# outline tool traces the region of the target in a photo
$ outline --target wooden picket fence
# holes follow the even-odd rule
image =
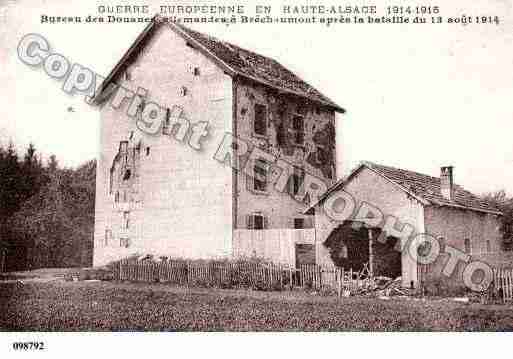
[[[499,291],[502,295],[503,301],[505,302],[513,300],[513,269],[498,268],[493,270],[494,276],[494,282],[495,290]]]
[[[312,288],[318,290],[324,289],[336,291],[339,297],[340,296],[347,292],[354,293],[361,291],[367,286],[372,284],[371,280],[365,273],[365,266],[363,271],[344,270],[344,269],[332,266],[320,266],[313,264],[308,265],[302,265],[300,271],[300,285],[304,288]]]
[[[293,287],[296,279],[295,269],[279,264],[251,262],[228,262],[171,260],[159,262],[121,260],[114,273],[116,279],[124,281],[159,282],[181,285],[196,286],[219,287],[223,288],[232,287],[248,287],[266,289],[283,289],[287,287]]]
[[[303,265],[298,269],[278,264],[244,261],[230,262],[172,260],[158,262],[146,261],[122,260],[115,266],[114,275],[115,279],[123,281],[152,282],[159,282],[185,286],[195,286],[229,288],[250,288],[268,290],[280,290],[296,288],[312,289],[316,290],[327,289],[342,295],[348,291],[353,293],[361,289],[368,281],[362,277],[362,273],[351,270],[346,271],[336,267],[324,267],[316,265]]]

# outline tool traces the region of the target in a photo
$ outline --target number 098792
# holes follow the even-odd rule
[[[44,350],[45,348],[44,343],[42,342],[15,342],[11,345],[14,350],[23,351],[40,350]]]

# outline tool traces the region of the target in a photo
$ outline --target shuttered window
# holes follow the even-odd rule
[[[290,178],[290,186],[289,193],[293,196],[295,196],[300,192],[301,186],[304,180],[305,174],[305,170],[297,167],[294,167],[294,171]]]
[[[313,216],[308,216],[304,217],[297,217],[292,219],[292,228],[297,229],[304,229],[313,228]]]
[[[253,186],[253,190],[259,192],[266,192],[267,190],[267,165],[266,161],[261,159],[257,159],[255,162],[254,167]]]
[[[255,135],[260,136],[267,136],[267,107],[261,104],[255,104],[254,109],[254,114],[253,131]]]
[[[105,229],[105,235],[104,242],[104,246],[108,246],[111,238],[112,238],[112,231],[109,229]]]
[[[305,222],[304,218],[294,218],[294,229],[301,229],[305,228]]]
[[[469,238],[465,238],[467,239],[464,239],[464,245],[465,253],[470,254],[472,253],[471,244],[471,242]]]
[[[297,115],[293,117],[292,126],[294,143],[298,145],[303,145],[304,141],[304,117],[302,116]]]
[[[129,248],[131,243],[129,238],[120,238],[120,247],[125,248]]]
[[[263,214],[259,213],[254,213],[247,216],[247,228],[249,229],[258,230],[262,230],[267,228],[268,226],[267,219]]]
[[[123,228],[125,229],[129,229],[130,223],[130,219],[129,212],[123,212]]]

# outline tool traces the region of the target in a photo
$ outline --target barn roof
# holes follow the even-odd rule
[[[416,172],[378,164],[366,161],[359,165],[346,179],[341,180],[336,183],[329,189],[325,193],[314,206],[319,204],[327,198],[335,191],[341,189],[357,175],[363,168],[367,168],[371,170],[392,183],[425,205],[447,206],[501,215],[501,211],[496,207],[460,186],[454,183],[454,194],[452,200],[445,198],[441,192],[440,178],[427,175]]]
[[[180,24],[160,20],[156,16],[139,36],[111,72],[101,86],[97,96],[112,82],[116,80],[126,67],[150,38],[157,26],[164,25],[168,26],[187,41],[188,45],[198,50],[218,64],[227,73],[233,77],[238,76],[252,80],[275,89],[281,92],[298,96],[327,107],[343,114],[346,110],[339,106],[312,86],[307,83],[283,66],[277,61],[273,59],[242,48],[236,45],[218,39],[214,37],[188,28]]]

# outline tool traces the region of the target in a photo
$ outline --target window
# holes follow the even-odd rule
[[[254,109],[254,122],[253,131],[255,135],[260,136],[266,136],[267,134],[267,110],[265,106],[261,104],[255,104]]]
[[[113,190],[113,181],[114,171],[112,167],[110,171],[109,182],[109,195],[111,195]]]
[[[127,248],[131,247],[130,246],[130,239],[128,238],[120,238],[120,247]]]
[[[467,239],[464,239],[464,245],[465,253],[471,254],[471,243],[469,238],[465,238]]]
[[[291,177],[290,178],[290,192],[289,192],[291,195],[296,196],[299,192],[304,179],[305,172],[302,168],[294,167],[294,171]]]
[[[104,242],[104,246],[108,246],[109,244],[109,242],[112,237],[112,231],[109,229],[105,229],[105,235]]]
[[[120,143],[120,147],[119,152],[122,153],[126,153],[128,148],[128,141],[121,141]]]
[[[162,130],[163,134],[169,134],[170,126],[170,114],[171,112],[169,108],[166,108],[166,114],[164,123],[162,127]]]
[[[293,136],[294,142],[295,144],[299,145],[303,145],[304,143],[304,120],[303,116],[301,116],[297,115],[293,117],[292,126],[294,137]]]
[[[198,76],[200,75],[200,71],[199,67],[194,67],[194,68],[193,72],[194,76]]]
[[[258,230],[262,230],[266,228],[266,219],[263,214],[257,213],[255,213],[247,216],[247,228],[249,229]]]
[[[323,147],[317,146],[316,151],[316,159],[319,164],[324,164],[328,163],[329,159],[328,158],[328,154],[326,150]]]
[[[306,193],[304,197],[303,202],[305,205],[309,206],[311,202],[310,195],[309,193]]]
[[[486,253],[491,253],[491,244],[490,240],[486,240]]]
[[[304,229],[305,227],[305,222],[304,218],[294,218],[294,229]]]
[[[119,201],[119,196],[120,198],[119,194],[119,191],[116,191],[115,196],[115,203],[118,203]]]
[[[255,162],[254,167],[253,190],[257,191],[258,192],[266,192],[267,188],[267,164],[265,160],[261,159],[257,159]]]
[[[440,247],[440,251],[442,252],[445,251],[445,238],[443,236],[439,236],[438,238],[437,236],[437,240],[438,242]]]
[[[184,97],[187,96],[188,89],[186,88],[188,87],[182,86],[179,91],[180,96]]]
[[[125,181],[130,179],[131,175],[131,170],[129,169],[127,169],[124,174],[123,179]]]
[[[130,221],[129,216],[129,212],[123,212],[123,229],[129,229]]]
[[[150,147],[146,147],[146,156],[149,156],[150,154]]]

